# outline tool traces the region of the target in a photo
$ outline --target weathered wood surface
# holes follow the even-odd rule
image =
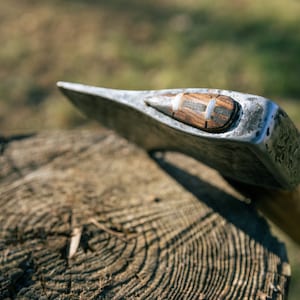
[[[157,155],[155,161],[141,150],[109,132],[74,132],[45,133],[3,144],[0,159],[0,298],[39,299],[241,299],[284,299],[287,294],[290,270],[284,245],[271,235],[267,223],[255,211],[251,205],[245,202],[213,171],[189,158],[177,154]]]

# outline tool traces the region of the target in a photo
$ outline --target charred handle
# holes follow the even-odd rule
[[[286,233],[296,242],[300,245],[300,184],[295,189],[291,190],[274,190],[266,188],[255,186],[251,186],[227,179],[235,188],[243,194],[252,199],[258,209],[262,212],[273,222]]]

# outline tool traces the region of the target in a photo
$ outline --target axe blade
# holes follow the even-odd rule
[[[149,151],[156,150],[169,150],[178,151],[189,155],[219,171],[222,175],[247,184],[276,189],[291,189],[300,183],[300,138],[298,130],[283,110],[276,104],[270,100],[259,96],[224,90],[198,88],[138,91],[117,90],[64,82],[58,82],[57,86],[71,101],[74,105],[88,117],[97,120],[102,124]],[[233,100],[235,110],[233,117],[221,131],[214,131],[201,129],[202,123],[198,126],[193,126],[194,118],[190,119],[186,112],[191,104],[182,107],[186,110],[182,114],[179,110],[177,115],[184,118],[184,121],[169,111],[171,105],[176,108],[183,94],[187,101],[189,96],[198,98],[202,101],[205,118],[212,116],[218,110],[214,108],[218,100],[229,98]],[[159,99],[164,99],[165,103],[155,105]],[[220,107],[219,111],[224,112],[225,108]],[[205,108],[205,101],[207,101],[207,108]],[[200,107],[198,103],[195,107]]]

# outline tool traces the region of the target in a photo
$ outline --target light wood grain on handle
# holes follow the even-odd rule
[[[258,188],[255,197],[257,207],[269,218],[284,231],[295,241],[300,245],[300,185],[292,191],[281,191]]]
[[[231,185],[244,195],[250,198],[255,204],[257,208],[297,243],[300,244],[300,184],[295,189],[291,190],[274,190],[266,188],[256,186],[252,186],[237,182],[227,178]]]

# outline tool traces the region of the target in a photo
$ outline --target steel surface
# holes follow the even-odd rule
[[[105,126],[114,130],[123,136],[139,145],[147,150],[173,150],[182,152],[195,158],[216,169],[223,175],[248,184],[273,188],[290,189],[300,183],[300,137],[297,129],[284,111],[272,101],[263,97],[254,95],[225,90],[196,88],[143,91],[131,91],[110,89],[65,82],[58,82],[57,84],[61,91],[84,113],[90,118],[96,119]],[[221,133],[207,132],[179,121],[150,106],[144,101],[148,98],[171,93],[173,94],[188,93],[217,94],[232,98],[239,106],[239,115],[227,130]]]

